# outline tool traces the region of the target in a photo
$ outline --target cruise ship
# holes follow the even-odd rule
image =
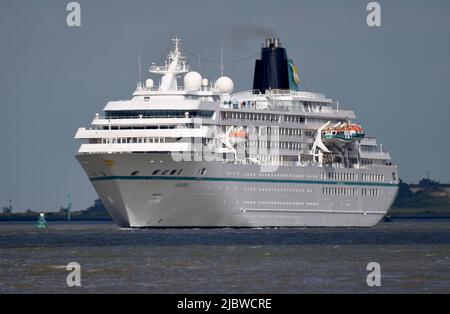
[[[375,138],[367,136],[352,110],[342,109],[338,102],[319,93],[304,91],[301,87],[297,68],[278,38],[267,38],[261,46],[261,56],[255,61],[253,90],[233,93],[234,84],[232,79],[223,75],[215,80],[209,80],[190,68],[180,41],[176,38],[163,64],[151,64],[149,71],[154,77],[139,83],[130,100],[109,101],[101,113],[95,113],[90,128],[79,128],[74,137],[82,142],[76,157],[115,223],[121,228],[300,227],[370,227],[378,223],[387,213],[397,194],[399,181],[397,167]]]

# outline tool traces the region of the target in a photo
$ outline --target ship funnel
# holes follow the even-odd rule
[[[290,86],[289,71],[288,66],[289,62],[286,51],[281,45],[280,40],[277,38],[272,39],[268,38],[265,42],[261,49],[261,59],[256,60],[255,66],[253,86],[253,90],[258,90],[263,94],[266,90],[275,89],[282,89],[289,90]]]

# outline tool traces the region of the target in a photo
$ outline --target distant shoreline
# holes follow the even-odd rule
[[[104,221],[113,222],[112,218],[106,217],[98,217],[100,218],[93,217],[89,217],[77,218],[73,217],[70,221],[66,218],[60,217],[56,217],[46,216],[46,221],[49,222],[57,221],[58,222],[63,222],[94,221],[100,221],[98,222]],[[30,216],[14,217],[8,218],[10,217],[0,217],[0,222],[33,222],[37,221],[39,217],[39,215],[34,215],[36,216]]]
[[[390,215],[385,218],[387,218],[393,220],[450,220],[450,215]]]
[[[421,214],[417,215],[391,215],[387,216],[384,220],[386,222],[392,221],[415,220],[415,221],[422,220],[426,221],[435,220],[450,220],[450,215],[442,215]],[[86,222],[108,222],[113,223],[113,219],[103,217],[101,218],[74,218],[69,221],[66,219],[57,217],[47,218],[47,222],[65,222],[69,223]],[[3,217],[0,217],[0,223],[15,222],[36,222],[38,218],[37,216],[35,217],[12,217],[11,219]]]

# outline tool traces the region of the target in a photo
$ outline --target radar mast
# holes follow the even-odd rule
[[[167,57],[166,57],[164,65],[157,65],[153,63],[148,71],[151,73],[163,75],[159,89],[163,91],[176,90],[178,89],[177,80],[177,75],[189,72],[189,66],[186,57],[182,54],[180,42],[182,40],[178,38],[171,39],[174,43],[174,46],[173,50],[170,50]]]

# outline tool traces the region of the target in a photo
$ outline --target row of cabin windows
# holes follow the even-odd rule
[[[288,107],[299,108],[303,108],[305,111],[310,112],[322,112],[323,108],[323,107],[328,108],[326,105],[320,102],[302,101],[292,101],[291,105]],[[246,108],[248,109],[252,109],[257,107],[257,101],[248,100],[246,101],[224,101],[223,104],[233,108],[236,109],[242,109]]]
[[[299,150],[303,148],[303,143],[297,142],[276,142],[256,141],[249,141],[249,147],[260,147],[275,148],[291,150]]]
[[[302,129],[286,128],[281,128],[277,126],[267,127],[260,126],[261,134],[263,135],[270,134],[274,135],[291,136],[302,136]]]
[[[379,196],[379,190],[377,189],[362,189],[362,195],[365,196]]]
[[[183,169],[176,169],[172,170],[168,169],[164,170],[158,169],[154,171],[153,171],[152,175],[180,175],[183,171]],[[198,175],[205,175],[206,173],[206,168],[201,168],[203,169],[198,170]]]
[[[361,177],[363,181],[379,182],[383,182],[385,178],[384,179],[384,175],[378,174],[361,174]]]
[[[373,165],[373,160],[362,159],[361,162],[362,165]]]
[[[102,144],[109,144],[107,143],[114,144],[131,144],[136,143],[140,144],[147,143],[164,143],[166,142],[166,138],[111,138],[113,139],[102,138],[101,141]]]
[[[283,128],[275,128],[273,134],[276,135],[293,136],[302,136],[302,131],[301,129]],[[278,131],[279,129],[279,133]]]
[[[380,150],[377,146],[373,146],[361,145],[361,149],[360,147],[361,152],[366,153],[379,153],[380,151]]]
[[[341,180],[354,181],[358,180],[358,178],[357,174],[353,173],[345,173],[335,172],[332,172],[328,173],[328,179],[335,180]]]
[[[183,171],[183,169],[176,169],[172,170],[168,169],[164,170],[158,169],[154,171],[153,171],[152,175],[168,175],[166,174],[175,175],[180,175]]]
[[[358,180],[358,175],[354,173],[339,173],[329,172],[327,178],[331,180],[339,180],[354,181]],[[384,175],[378,174],[361,174],[361,180],[365,181],[376,182],[383,182],[385,179]],[[325,178],[325,174],[324,172],[321,176],[322,179],[327,179]]]
[[[273,145],[276,148],[292,150],[299,150],[303,147],[302,143],[296,142],[274,142]]]
[[[252,113],[236,112],[223,112],[221,116],[222,120],[232,119],[247,120],[263,121],[278,122],[289,122],[302,123],[306,123],[305,117],[299,116],[284,115],[274,114]]]
[[[314,137],[316,133],[313,131],[302,131],[302,129],[286,128],[281,128],[277,126],[273,127],[260,127],[262,135],[268,134],[286,136],[302,136],[303,134],[308,137]]]
[[[242,174],[239,172],[229,171],[228,170],[227,175],[232,176],[237,176],[241,175],[245,177],[258,177],[256,176],[263,177],[269,177],[290,178],[300,178],[313,179],[317,179],[319,175],[308,175],[288,173],[272,173],[268,172],[252,173],[242,173]]]
[[[103,126],[103,130],[110,130],[108,129],[115,130],[144,130],[151,129],[149,130],[160,129],[175,129],[176,126],[174,125],[148,125],[146,126]]]
[[[351,196],[358,195],[358,189],[356,188],[349,188],[331,187],[326,187],[322,188],[323,195],[340,195]]]
[[[196,110],[189,111],[179,110],[134,110],[132,111],[106,111],[105,113],[107,118],[115,119],[120,118],[184,118],[188,117],[190,118],[194,117],[207,118],[211,118],[215,111]]]
[[[362,197],[363,196],[379,196],[380,192],[378,189],[365,189],[351,188],[329,187],[324,187],[321,192],[325,195],[351,196],[358,195],[360,189]]]
[[[250,204],[257,205],[255,204],[264,205],[281,205],[300,206],[317,206],[320,204],[317,202],[295,202],[277,201],[244,201],[244,204]]]
[[[281,128],[277,126],[271,126],[269,127],[263,126],[258,127],[250,127],[246,130],[251,134],[258,134],[262,136],[269,135],[293,136],[300,137],[304,135],[311,138],[315,137],[316,133],[315,131],[308,131],[310,130],[305,131],[301,129],[291,128]],[[222,126],[222,132],[227,132],[227,126]]]
[[[295,150],[299,150],[307,148],[309,150],[313,149],[312,148],[312,144],[308,144],[297,142],[279,142],[253,141],[249,141],[249,147],[256,147],[267,148],[278,149]]]
[[[302,110],[302,109],[307,112],[322,112],[322,104],[317,102],[311,102],[295,101],[288,107],[293,108],[294,108],[298,110]],[[224,101],[223,104],[228,107],[230,108],[237,109],[257,109],[257,101],[248,100],[246,101],[240,101],[242,102],[234,101]],[[284,107],[286,106],[282,106],[280,107]]]

